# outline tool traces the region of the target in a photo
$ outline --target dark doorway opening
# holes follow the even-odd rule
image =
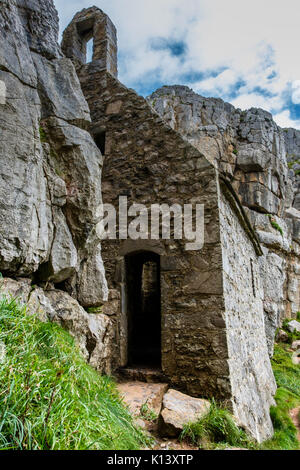
[[[151,252],[140,252],[126,256],[126,275],[128,326],[128,366],[142,366],[156,368],[161,368],[161,300],[160,277],[160,256]]]
[[[105,153],[106,135],[106,132],[104,131],[95,135],[94,139],[97,146],[101,152],[101,153],[104,157]]]

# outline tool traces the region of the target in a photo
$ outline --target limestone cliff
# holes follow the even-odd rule
[[[39,282],[43,281],[58,284],[68,281],[67,290],[85,306],[98,305],[107,298],[107,290],[99,243],[95,230],[97,211],[101,202],[101,181],[102,155],[87,130],[90,122],[89,109],[84,97],[72,62],[63,56],[58,43],[58,16],[52,1],[0,0],[0,77],[3,92],[0,110],[1,160],[0,183],[0,219],[1,223],[0,242],[0,271],[7,275],[32,277]]]

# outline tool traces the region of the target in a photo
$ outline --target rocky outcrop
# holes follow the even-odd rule
[[[231,179],[244,205],[262,212],[281,215],[285,207],[289,207],[293,201],[293,185],[289,175],[286,158],[284,132],[276,124],[269,113],[260,109],[252,108],[246,111],[242,111],[219,99],[201,97],[188,88],[180,86],[163,87],[152,94],[148,99],[151,104],[167,123],[200,151],[223,173]]]
[[[0,131],[2,136],[0,148],[0,221],[1,225],[0,240],[0,272],[17,276],[34,277],[36,281],[52,282],[58,284],[65,282],[69,292],[85,306],[100,305],[107,297],[107,288],[96,229],[98,209],[101,202],[101,179],[102,155],[87,130],[90,122],[89,109],[84,97],[72,62],[62,55],[58,42],[58,17],[52,0],[41,2],[25,2],[21,0],[0,0],[0,41],[5,45],[0,52],[0,82],[6,98],[0,106]]]
[[[265,341],[272,355],[274,332],[284,316],[295,317],[299,304],[300,248],[300,215],[295,204],[296,180],[286,161],[286,137],[267,112],[254,109],[242,112],[219,100],[201,98],[185,87],[166,87],[152,95],[149,103],[117,81],[116,31],[108,17],[96,7],[78,13],[65,31],[63,41],[64,57],[57,43],[58,27],[57,15],[52,1],[0,0],[0,37],[7,46],[0,53],[0,128],[3,135],[0,148],[0,272],[19,280],[5,279],[2,288],[27,304],[28,314],[59,323],[73,335],[85,359],[103,374],[129,364],[133,335],[139,337],[142,348],[146,349],[142,329],[133,330],[139,310],[136,300],[140,279],[137,272],[146,261],[133,253],[149,252],[160,273],[157,290],[158,327],[153,333],[161,338],[153,353],[169,382],[194,396],[216,397],[232,407],[241,424],[259,441],[270,437],[273,431],[269,410],[276,387]],[[97,226],[101,202],[102,152],[106,157],[104,191],[106,201],[118,206],[119,195],[127,196],[128,201],[150,205],[153,201],[185,204],[195,202],[205,205],[204,223],[205,241],[202,249],[189,252],[183,240],[141,240],[105,241],[101,249]],[[166,433],[179,433],[185,423],[200,418],[209,405],[201,400],[170,391],[165,398],[160,424]],[[86,42],[94,37],[93,61],[85,65]],[[102,313],[88,315],[88,307],[100,307],[105,302]],[[106,283],[102,254],[105,260],[110,292]],[[145,335],[152,335],[153,316]]]
[[[297,210],[300,210],[300,130],[290,129],[284,129],[284,135],[286,147],[287,155],[288,165],[290,169],[290,173],[292,177],[295,175],[294,183],[294,187],[295,193],[293,205]]]
[[[294,318],[300,309],[300,229],[300,216],[298,200],[300,194],[298,160],[300,156],[300,132],[292,129],[281,129],[273,120],[269,113],[260,109],[242,111],[219,99],[207,98],[198,95],[188,88],[181,86],[167,86],[159,89],[149,97],[148,101],[159,115],[175,130],[196,147],[229,180],[239,196],[241,202],[263,248],[264,256],[260,258],[260,275],[264,293],[265,326],[270,356],[272,355],[276,330],[284,318]]]
[[[83,356],[89,364],[101,373],[111,374],[111,368],[112,346],[114,342],[114,334],[113,325],[109,317],[100,313],[98,314],[90,314],[80,306],[78,302],[67,293],[56,289],[48,290],[44,290],[38,287],[31,287],[30,280],[26,279],[13,280],[5,277],[0,283],[0,297],[4,295],[13,297],[19,302],[26,305],[26,310],[28,315],[33,315],[44,322],[50,321],[59,324],[73,336]]]

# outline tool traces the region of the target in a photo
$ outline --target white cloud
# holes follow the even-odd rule
[[[293,89],[292,96],[292,102],[295,104],[300,104],[300,80],[295,80],[292,84],[292,91]]]
[[[287,119],[286,112],[288,99],[296,105],[300,103],[300,64],[295,53],[295,45],[300,43],[300,33],[299,22],[300,4],[299,0],[286,0],[282,2],[271,0],[253,0],[249,3],[239,0],[160,0],[76,0],[68,3],[64,0],[54,0],[62,21],[62,29],[66,26],[76,12],[94,4],[107,13],[115,24],[118,30],[120,57],[120,79],[128,86],[135,87],[144,82],[148,84],[151,79],[154,89],[157,83],[173,84],[177,83],[190,86],[197,91],[206,95],[221,97],[242,108],[246,107],[259,106],[275,113],[281,119]],[[169,50],[154,50],[150,48],[150,40],[158,37],[186,41],[187,51],[183,60],[170,54]],[[192,72],[206,74],[208,78],[200,79],[196,82],[189,78]],[[222,70],[218,75],[210,78],[208,72]],[[289,118],[291,125],[298,127],[298,122]],[[233,95],[234,86],[239,83],[239,90]]]
[[[290,112],[289,110],[285,110],[277,114],[273,115],[273,117],[275,121],[279,126],[284,128],[293,127],[299,129],[300,129],[300,119],[298,120],[292,120],[290,116]]]

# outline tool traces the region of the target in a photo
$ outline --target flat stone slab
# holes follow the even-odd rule
[[[194,398],[172,389],[171,389],[164,395],[163,402],[163,409],[160,416],[159,425],[159,431],[162,436],[176,437],[181,433],[185,425],[189,423],[193,423],[197,421],[208,413],[210,409],[210,405],[209,401],[202,399]]]
[[[163,398],[168,388],[168,384],[158,383],[148,383],[133,381],[135,382],[127,382],[119,384],[117,388],[125,403],[128,407],[131,413],[135,416],[139,416],[141,411],[141,407],[145,404],[147,404],[148,408],[154,412],[158,416],[161,410]]]

